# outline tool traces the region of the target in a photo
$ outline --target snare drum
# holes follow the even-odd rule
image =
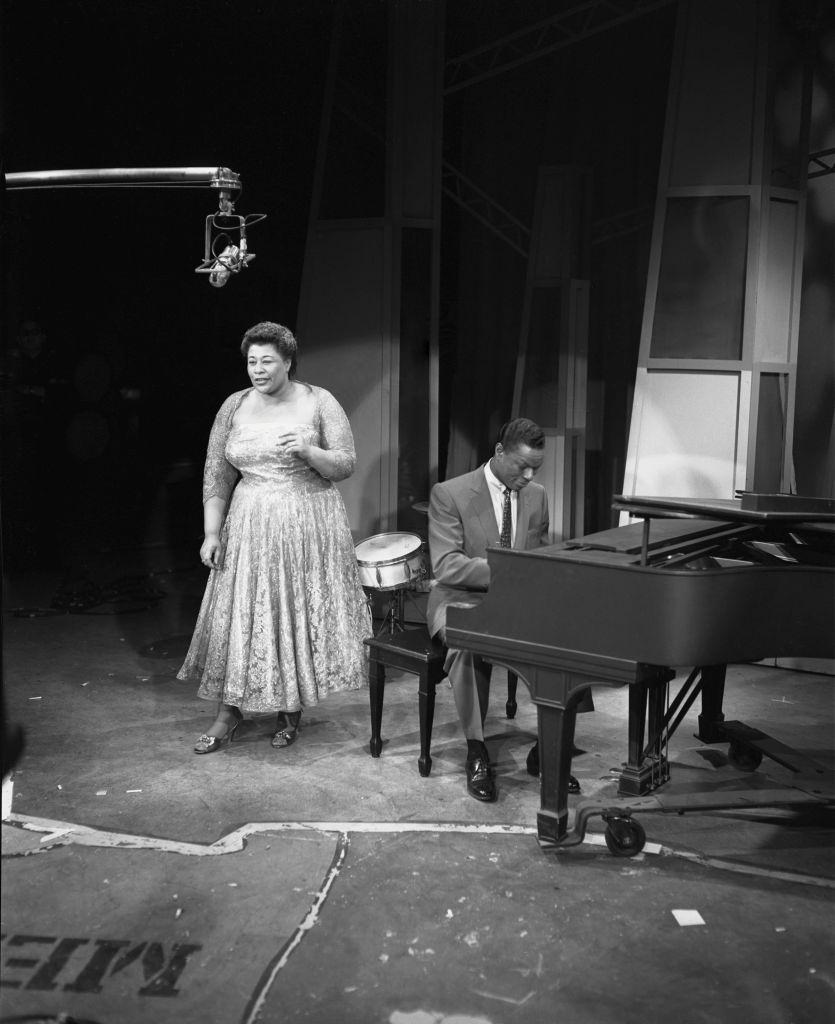
[[[355,548],[360,580],[363,586],[381,590],[394,590],[406,587],[424,578],[427,573],[421,538],[413,533],[383,533],[371,537],[358,544]]]

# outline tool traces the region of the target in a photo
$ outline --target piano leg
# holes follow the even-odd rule
[[[726,665],[701,666],[701,713],[698,718],[698,729],[697,738],[706,743],[714,743],[721,742],[727,737],[722,727],[724,715],[722,710],[726,672]]]
[[[667,684],[674,673],[669,670],[646,666],[638,666],[635,682],[629,687],[628,758],[620,777],[618,791],[620,795],[639,796],[650,792],[669,779],[670,773],[664,741],[664,724],[667,700]],[[652,739],[651,749],[647,750],[647,733]]]
[[[540,844],[558,844],[567,833],[568,801],[568,786],[571,768],[571,757],[574,741],[576,713],[576,701],[568,709],[542,703],[537,703],[540,771],[540,790],[541,804],[537,819],[537,831]]]

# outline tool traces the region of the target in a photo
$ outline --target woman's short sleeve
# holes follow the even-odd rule
[[[216,414],[210,434],[204,468],[203,483],[203,504],[211,497],[219,497],[228,502],[238,478],[238,472],[225,457],[226,442],[230,431],[233,416],[246,392],[237,392],[226,399]]]
[[[321,447],[331,453],[334,458],[334,471],[329,475],[330,479],[337,481],[345,479],[354,472],[356,461],[356,455],[352,431],[348,418],[340,404],[331,393],[322,388],[316,388]]]

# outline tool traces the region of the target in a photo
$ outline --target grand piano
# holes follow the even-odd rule
[[[543,847],[582,843],[589,817],[599,813],[607,823],[605,842],[615,855],[632,856],[644,846],[645,832],[633,815],[640,808],[670,810],[735,806],[729,795],[680,798],[665,805],[656,792],[670,780],[669,740],[699,695],[698,738],[707,743],[729,742],[729,761],[743,772],[755,771],[764,753],[799,774],[794,796],[760,788],[758,803],[772,804],[828,799],[825,768],[743,723],[724,721],[723,704],[726,665],[776,657],[835,658],[835,501],[743,492],[733,499],[707,501],[617,495],[612,506],[637,521],[618,528],[534,550],[488,549],[492,585],[476,609],[449,608],[447,622],[447,645],[475,652],[523,677],[537,706],[541,796],[536,832]],[[580,802],[572,831],[568,831],[568,787],[577,705],[590,685],[629,686],[627,752],[615,800]],[[670,685],[684,666],[688,672],[672,701]]]

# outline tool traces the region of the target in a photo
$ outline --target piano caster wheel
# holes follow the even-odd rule
[[[732,766],[740,771],[747,772],[753,772],[760,766],[763,757],[762,752],[756,749],[745,745],[736,741],[732,741],[729,746],[728,754],[728,758]]]
[[[645,846],[646,836],[643,827],[635,819],[613,816],[603,816],[607,823],[605,834],[605,841],[609,850],[614,856],[625,857],[631,857],[637,855]]]

